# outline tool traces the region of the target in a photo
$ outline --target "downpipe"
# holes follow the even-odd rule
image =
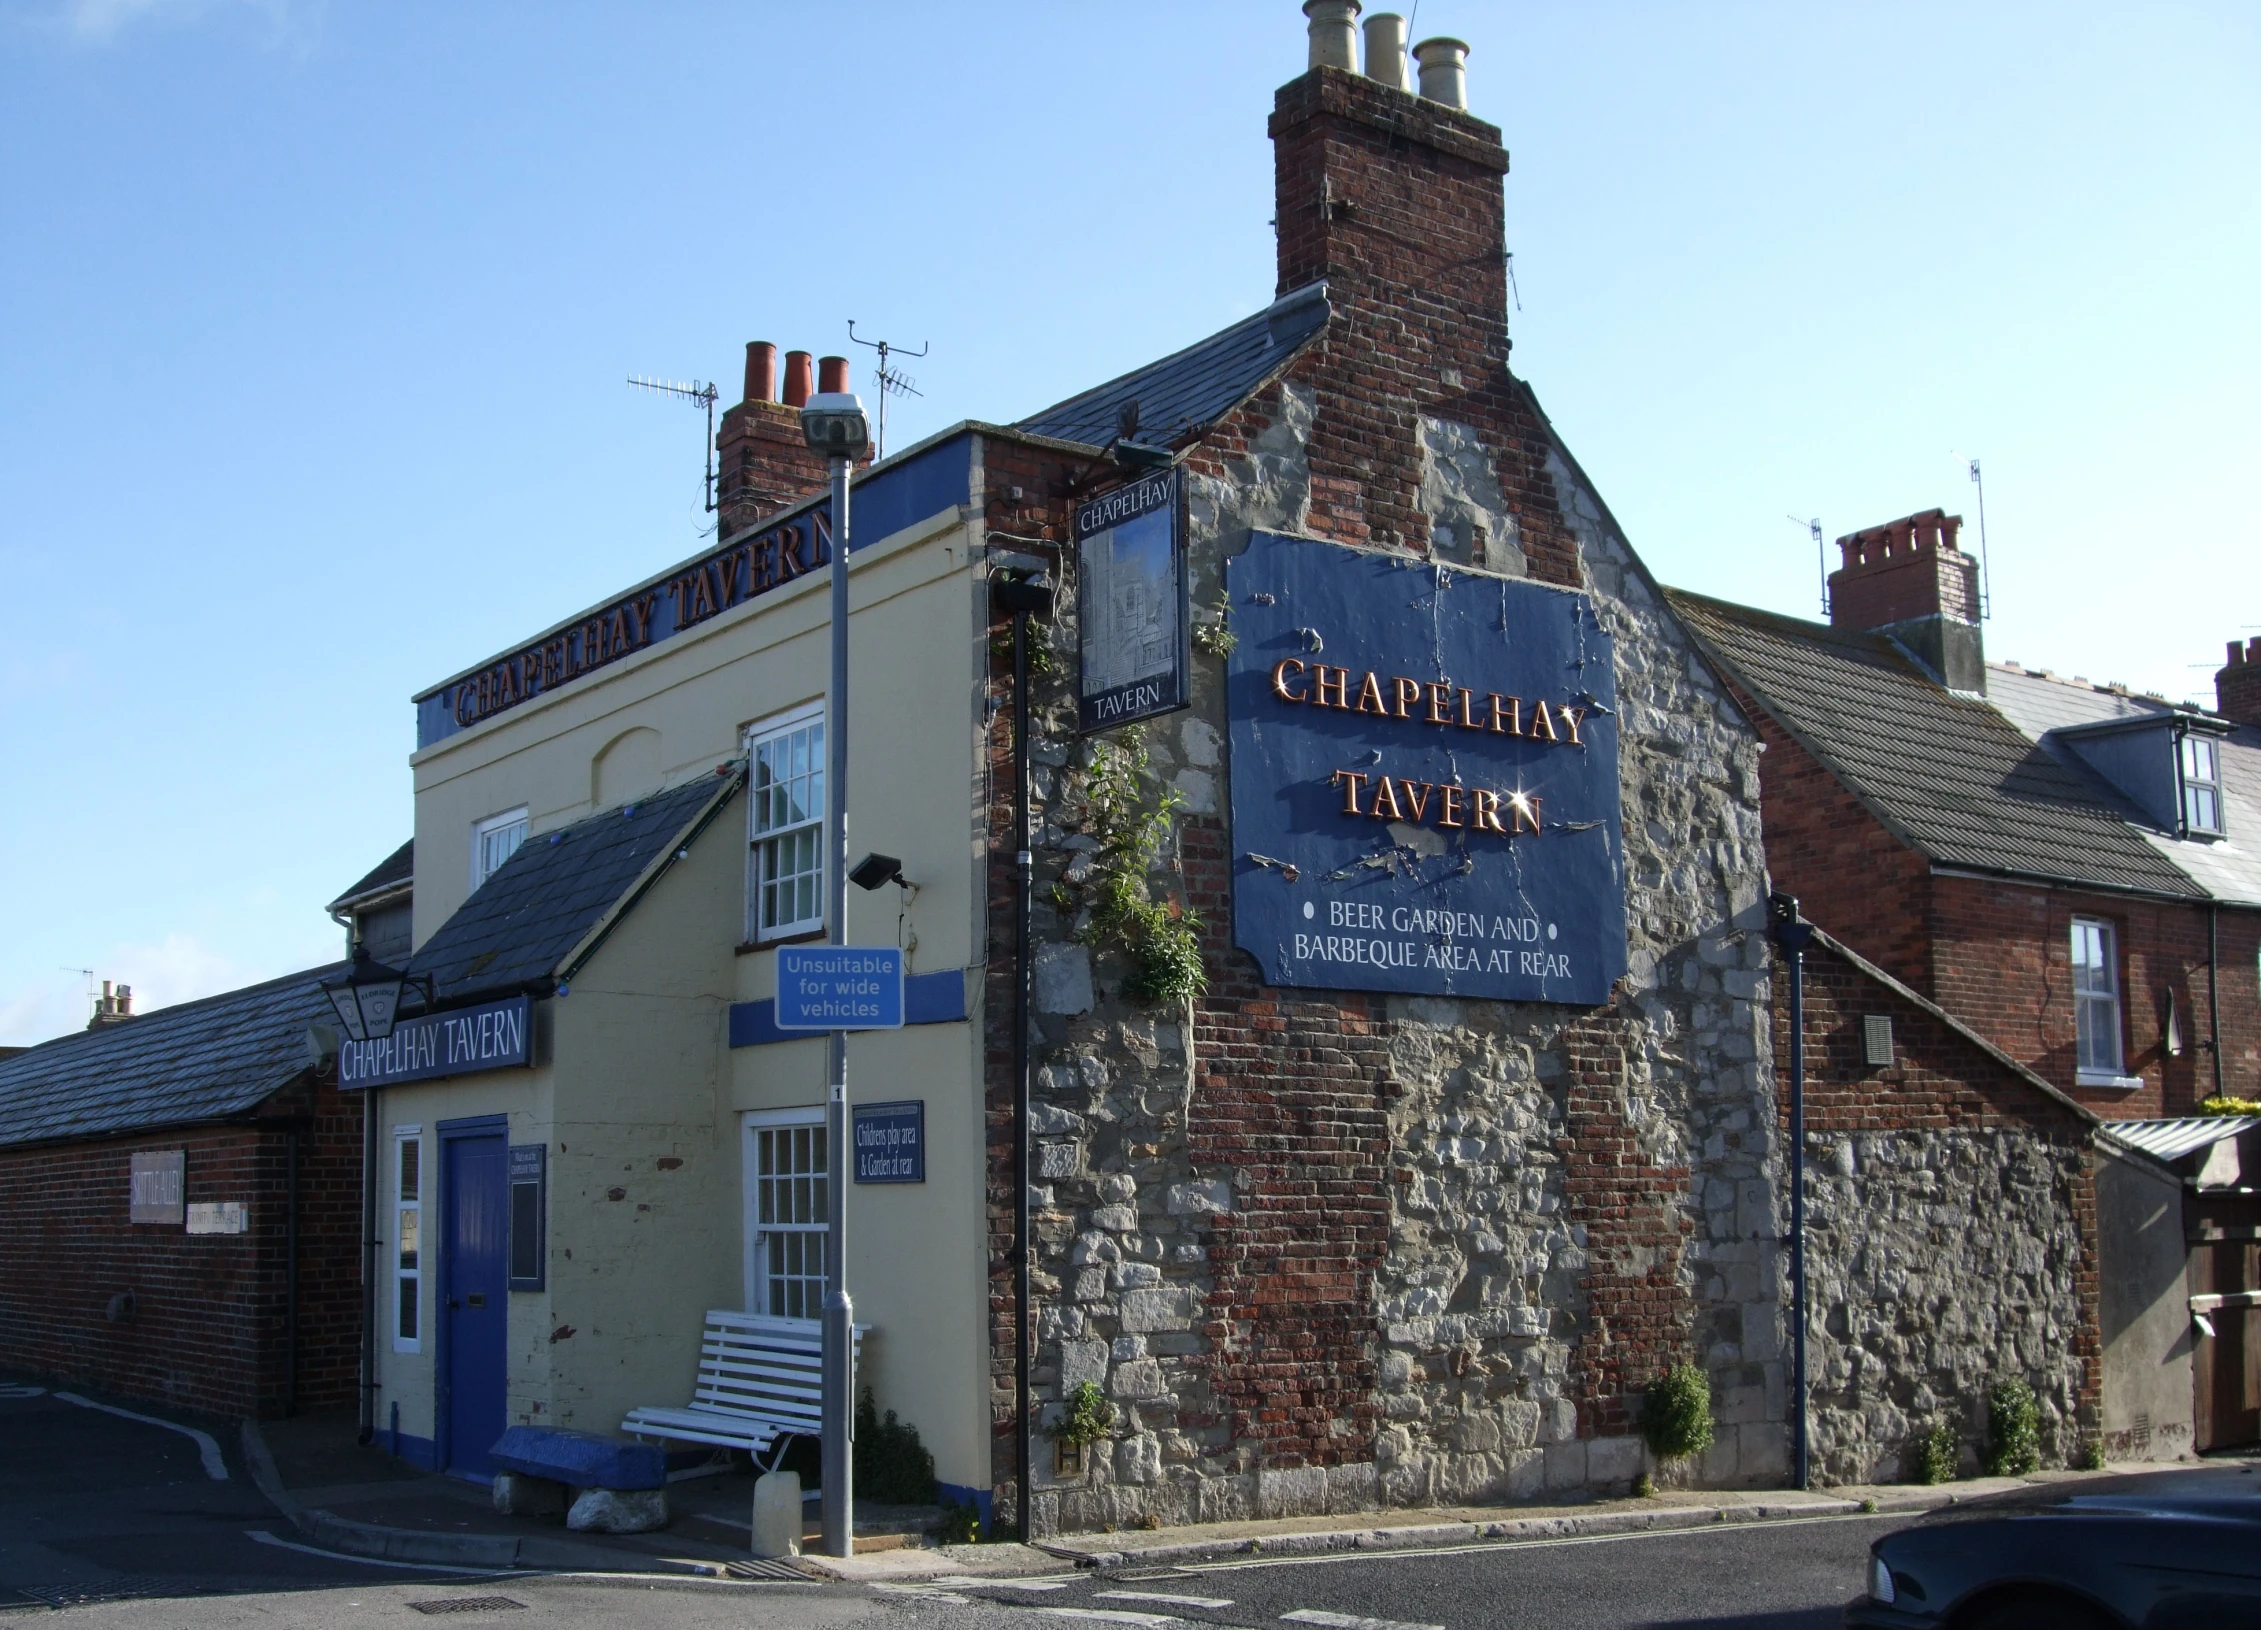
[[[1770,932],[1789,962],[1790,1062],[1790,1121],[1792,1333],[1793,1486],[1802,1490],[1810,1487],[1810,1453],[1808,1413],[1808,1303],[1805,1225],[1805,1185],[1803,957],[1815,930],[1802,919],[1795,896],[1777,892],[1768,897]]]

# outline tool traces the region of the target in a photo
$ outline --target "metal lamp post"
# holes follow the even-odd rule
[[[853,1554],[852,1466],[855,1395],[853,1310],[846,1275],[847,1110],[846,1105],[846,1031],[828,1033],[827,1179],[827,1289],[821,1321],[821,1500],[823,1554],[845,1558]],[[801,412],[807,446],[830,459],[832,532],[830,573],[831,663],[826,722],[828,742],[827,797],[831,822],[825,870],[830,945],[845,947],[848,868],[848,735],[849,519],[851,470],[869,446],[869,426],[859,399],[847,391],[812,394]]]

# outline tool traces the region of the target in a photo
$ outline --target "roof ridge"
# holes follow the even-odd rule
[[[41,1053],[51,1060],[55,1055],[50,1051],[77,1042],[100,1043],[103,1038],[121,1038],[136,1034],[145,1035],[156,1021],[177,1019],[226,1002],[240,1000],[290,984],[319,981],[322,977],[344,970],[351,965],[345,958],[206,996],[193,998],[131,1016],[127,1021],[68,1033],[29,1046],[22,1052],[0,1060],[0,1075]]]

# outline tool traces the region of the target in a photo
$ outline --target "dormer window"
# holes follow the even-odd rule
[[[2217,836],[2224,834],[2219,748],[2213,737],[2192,732],[2184,735],[2180,743],[2179,762],[2183,824],[2186,833]]]

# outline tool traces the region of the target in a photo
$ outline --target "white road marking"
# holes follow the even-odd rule
[[[1094,1593],[1095,1600],[1139,1601],[1186,1607],[1209,1609],[1222,1609],[1233,1605],[1233,1599],[1158,1592],[1118,1590]]]
[[[0,1400],[22,1400],[42,1396],[46,1389],[37,1386],[12,1384],[0,1385]]]
[[[1040,1605],[1030,1610],[1052,1615],[1086,1620],[1149,1626],[1176,1626],[1185,1622],[1172,1616],[1143,1613],[1125,1610],[1109,1610],[1044,1606]]]
[[[966,1576],[947,1576],[930,1581],[937,1586],[954,1590],[975,1588],[1046,1592],[1064,1589],[1075,1577],[1021,1579]]]
[[[1291,1556],[1239,1558],[1219,1561],[1178,1563],[1173,1566],[1187,1574],[1444,1556],[1538,1548],[1578,1546],[1664,1538],[1683,1538],[1750,1533],[1754,1530],[1848,1522],[1905,1521],[1910,1511],[1871,1513],[1835,1513],[1807,1518],[1775,1518],[1719,1522],[1601,1534],[1509,1540],[1499,1539],[1430,1546],[1350,1550]]]
[[[1283,1621],[1328,1627],[1332,1630],[1446,1630],[1442,1625],[1423,1624],[1336,1613],[1319,1610],[1301,1609],[1280,1615]]]
[[[211,1435],[200,1430],[171,1421],[96,1402],[73,1393],[57,1392],[53,1395],[61,1401],[131,1420],[164,1428],[188,1436],[197,1443],[203,1468],[209,1478],[216,1481],[227,1481],[229,1475],[219,1446]]]
[[[332,1560],[360,1563],[367,1565],[447,1574],[459,1577],[501,1577],[504,1571],[427,1564],[363,1556],[324,1549],[282,1539],[268,1531],[246,1531],[246,1536],[256,1542],[279,1548]]]

